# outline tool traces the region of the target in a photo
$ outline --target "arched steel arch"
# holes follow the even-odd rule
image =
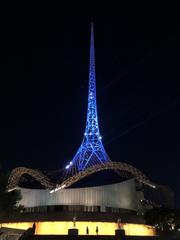
[[[18,186],[20,179],[23,175],[27,174],[31,176],[38,181],[47,189],[53,190],[52,191],[52,192],[56,189],[60,189],[69,187],[70,186],[76,182],[94,173],[105,170],[112,170],[117,171],[123,176],[125,176],[129,174],[133,177],[138,181],[142,183],[153,187],[155,186],[141,171],[134,167],[128,164],[121,162],[115,162],[109,161],[109,162],[101,164],[97,164],[84,170],[84,171],[79,172],[70,177],[69,177],[62,182],[62,181],[57,183],[56,186],[51,181],[51,180],[42,173],[40,171],[22,167],[17,168],[13,169],[11,173],[8,181],[7,190],[9,191],[14,188]]]
[[[9,177],[8,181],[7,190],[9,191],[17,187],[19,183],[20,179],[23,175],[27,174],[31,176],[39,182],[47,189],[51,189],[55,186],[54,185],[51,181],[51,180],[47,178],[44,174],[37,170],[27,168],[23,167],[21,167],[13,169]]]
[[[79,172],[60,183],[56,185],[56,190],[55,188],[52,192],[65,188],[69,187],[70,186],[76,182],[94,173],[105,170],[113,170],[122,172],[127,173],[131,175],[138,181],[146,185],[148,185],[152,187],[156,187],[155,186],[141,171],[134,167],[128,164],[121,162],[114,162],[110,161],[102,164],[98,164],[88,168],[83,171]]]

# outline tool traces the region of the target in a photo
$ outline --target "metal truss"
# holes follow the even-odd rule
[[[43,186],[47,189],[51,189],[55,186],[54,185],[48,177],[47,177],[41,172],[37,170],[27,168],[23,167],[21,167],[13,169],[10,175],[8,180],[7,191],[10,191],[16,188],[18,185],[20,181],[21,177],[27,174],[34,178],[35,179],[39,182],[40,182],[42,186]]]
[[[96,97],[96,88],[95,65],[95,60],[94,41],[94,37],[93,24],[91,24],[91,33],[90,52],[89,75],[89,79],[88,102],[88,106],[87,113],[86,126],[83,141],[76,154],[70,163],[66,166],[67,174],[70,175],[70,172],[75,174],[80,171],[82,171],[89,167],[99,163],[99,164],[107,162],[109,159],[109,157],[106,152],[102,143],[102,138],[99,131],[98,120],[97,108]]]
[[[39,171],[22,167],[14,169],[11,173],[8,184],[7,189],[10,190],[16,187],[20,180],[23,175],[27,174],[31,176],[41,183],[46,189],[51,189],[52,192],[60,189],[69,187],[69,186],[87,176],[99,171],[111,169],[118,173],[120,175],[126,177],[134,177],[138,181],[143,183],[147,185],[154,186],[144,174],[140,171],[134,167],[128,164],[121,162],[112,162],[106,152],[103,145],[102,140],[99,129],[96,98],[96,88],[95,65],[94,36],[93,24],[91,24],[91,33],[90,52],[89,75],[88,105],[86,124],[85,132],[82,143],[74,157],[68,164],[65,168],[65,173],[62,180],[55,185],[49,178]]]
[[[58,181],[56,185],[42,173],[40,171],[22,167],[17,168],[13,169],[8,180],[7,191],[10,191],[16,188],[18,185],[22,176],[27,174],[31,176],[39,182],[47,189],[51,190],[51,192],[54,192],[64,188],[66,188],[70,186],[76,182],[94,173],[105,170],[111,170],[118,171],[118,174],[126,178],[133,178],[142,183],[149,186],[154,187],[156,186],[141,172],[141,171],[130,165],[122,162],[114,162],[110,161],[103,164],[97,164],[84,170],[77,173],[63,181]]]
[[[137,181],[149,186],[155,188],[155,186],[141,171],[134,167],[126,163],[120,162],[115,162],[109,161],[103,164],[97,164],[91,167],[87,168],[83,171],[81,171],[58,184],[57,184],[55,189],[50,192],[52,192],[65,188],[69,187],[70,186],[76,182],[94,173],[105,170],[112,170],[117,171],[118,175],[120,175],[123,177],[128,178],[128,177],[136,179]]]

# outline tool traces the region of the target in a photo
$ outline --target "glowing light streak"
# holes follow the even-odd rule
[[[63,184],[63,185],[54,189],[50,191],[50,193],[54,193],[65,188],[66,186],[66,184]]]
[[[14,188],[6,190],[8,191],[6,192],[11,192],[17,189],[15,186]]]

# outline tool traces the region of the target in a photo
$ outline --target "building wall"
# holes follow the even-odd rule
[[[108,185],[94,187],[80,188],[64,189],[51,194],[50,195],[49,190],[45,190],[29,189],[21,188],[22,199],[19,204],[23,205],[25,207],[50,206],[53,205],[71,205],[94,206],[101,206],[101,211],[107,207],[119,208],[123,208],[131,210],[137,210],[137,201],[135,183],[133,179],[131,179],[126,181],[119,183]]]

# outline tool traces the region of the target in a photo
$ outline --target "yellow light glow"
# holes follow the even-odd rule
[[[64,235],[68,234],[68,229],[73,228],[73,223],[69,221],[50,221],[48,222],[36,222],[36,233],[34,234],[41,235]],[[86,233],[86,228],[88,225],[89,231],[89,235],[96,235],[96,226],[98,226],[99,231],[99,235],[115,235],[115,231],[117,228],[117,223],[109,222],[96,222],[84,221],[80,222],[76,221],[76,227],[79,231],[79,235],[85,235]],[[125,231],[126,236],[127,235],[135,236],[155,236],[155,230],[153,227],[146,225],[140,224],[136,224],[122,223],[122,227]],[[18,222],[16,223],[4,223],[0,224],[1,227],[6,227],[10,228],[26,230],[32,226],[34,222]]]

